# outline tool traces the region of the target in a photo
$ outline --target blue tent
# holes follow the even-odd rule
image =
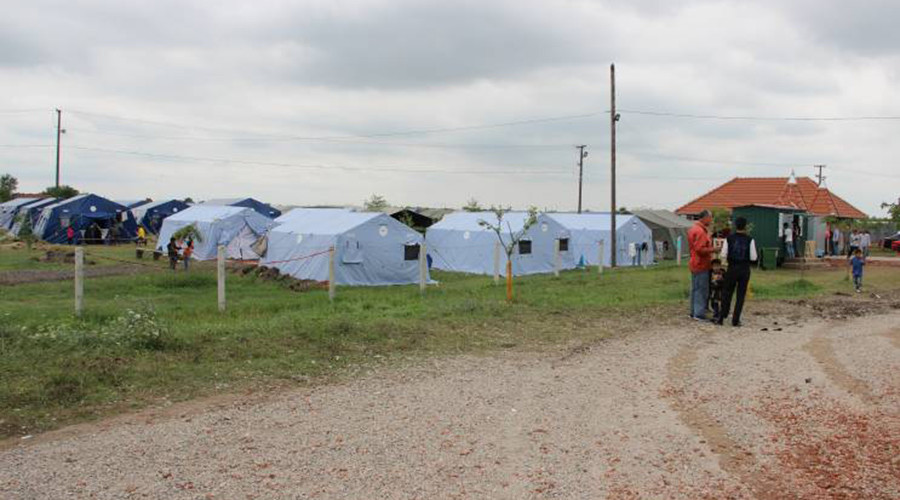
[[[548,216],[562,225],[570,234],[569,248],[576,262],[591,266],[597,265],[599,257],[599,242],[604,241],[603,265],[609,267],[611,256],[611,217],[609,213],[549,213]],[[628,214],[616,214],[616,254],[617,266],[627,266],[653,263],[655,251],[651,229],[637,216]]]
[[[52,243],[63,243],[67,242],[66,231],[69,224],[75,229],[77,242],[98,242],[110,239],[117,241],[130,241],[136,237],[137,226],[130,211],[122,205],[94,194],[82,194],[44,207],[34,230],[35,234],[42,240]]]
[[[282,212],[267,204],[252,198],[230,198],[228,199],[214,199],[205,201],[201,204],[210,205],[225,206],[244,207],[253,209],[262,215],[271,219],[274,219],[282,215]]]
[[[58,202],[59,200],[55,198],[43,198],[32,202],[19,208],[16,218],[12,224],[10,231],[14,236],[18,236],[22,226],[21,221],[22,217],[27,217],[30,223],[32,228],[34,228],[40,216],[42,209],[47,206]]]
[[[173,200],[164,200],[146,203],[133,208],[132,212],[138,224],[143,226],[152,234],[158,234],[162,226],[163,220],[172,215],[187,209],[191,206],[180,200],[171,199]]]
[[[428,255],[433,258],[433,267],[442,270],[490,275],[494,272],[496,248],[499,244],[497,235],[493,230],[480,226],[479,221],[485,221],[496,224],[496,216],[490,212],[455,212],[446,216],[427,230]],[[568,247],[569,231],[545,214],[540,214],[536,223],[528,229],[512,255],[513,276],[553,272],[555,265],[555,241],[560,240],[560,269],[573,269],[577,263]],[[521,231],[528,216],[525,212],[509,212],[504,215],[502,235],[505,243],[510,241],[510,229],[517,233]],[[499,270],[501,275],[506,275],[506,253],[500,246]]]
[[[0,204],[0,229],[10,230],[16,219],[21,208],[22,207],[40,200],[40,198],[16,198]]]
[[[263,216],[252,209],[241,207],[196,205],[168,217],[164,220],[159,235],[157,250],[165,252],[167,244],[174,233],[186,226],[192,225],[201,233],[202,241],[195,239],[193,257],[198,260],[216,259],[218,245],[224,245],[226,249],[226,257],[230,259],[254,260],[259,258],[252,245],[264,235],[266,230],[272,223],[271,219]]]
[[[386,214],[329,210],[306,209],[301,212],[291,212],[295,216],[290,220],[272,228],[267,235],[267,252],[259,264],[273,267],[298,279],[325,281],[329,279],[329,248],[335,247],[335,283],[343,285],[374,286],[417,283],[419,279],[419,252],[423,238],[420,234]]]

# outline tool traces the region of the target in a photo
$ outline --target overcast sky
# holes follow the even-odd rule
[[[813,164],[826,164],[827,187],[868,213],[881,215],[880,203],[900,197],[900,120],[795,121],[772,118],[900,116],[900,43],[899,2],[816,0],[734,2],[461,0],[192,1],[185,0],[28,2],[5,0],[0,19],[0,170],[19,177],[21,191],[38,191],[54,183],[55,107],[63,110],[62,182],[112,198],[253,196],[277,204],[358,204],[374,192],[399,205],[460,206],[473,197],[482,203],[572,210],[577,200],[577,144],[588,144],[584,193],[587,209],[609,210],[609,64],[615,61],[617,78],[619,206],[675,208],[734,176],[814,175]],[[761,117],[768,120],[729,120],[660,116],[635,112]]]

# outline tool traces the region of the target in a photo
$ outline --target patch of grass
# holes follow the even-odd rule
[[[227,285],[228,308],[224,314],[217,311],[216,277],[211,265],[196,265],[190,273],[150,271],[146,274],[87,279],[85,285],[85,315],[74,318],[71,281],[0,287],[0,434],[11,435],[44,430],[59,425],[141,406],[163,399],[179,400],[280,380],[306,379],[337,374],[349,366],[398,357],[484,352],[514,345],[525,348],[605,335],[588,327],[592,319],[633,318],[656,308],[686,303],[691,277],[686,269],[664,264],[647,269],[617,269],[597,275],[596,270],[563,272],[560,277],[532,276],[516,278],[514,304],[506,304],[504,286],[494,286],[490,277],[434,272],[433,277],[440,282],[421,297],[416,286],[338,288],[337,301],[330,303],[324,290],[295,293],[277,283],[229,274]],[[752,287],[755,298],[775,299],[807,297],[849,289],[844,270],[799,273],[795,271],[753,272]],[[900,269],[867,268],[867,289],[896,288]],[[0,260],[13,261],[3,249]]]

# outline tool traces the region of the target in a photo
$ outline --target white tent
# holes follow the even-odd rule
[[[440,270],[493,275],[495,263],[495,249],[499,244],[497,235],[494,231],[479,224],[482,220],[496,224],[496,216],[490,212],[456,212],[444,216],[442,220],[427,229],[428,254],[433,258],[433,267]],[[555,240],[560,239],[560,269],[573,269],[576,262],[568,248],[569,232],[557,222],[544,214],[540,214],[537,222],[528,230],[512,256],[513,275],[522,275],[553,272],[555,265]],[[528,216],[525,212],[508,212],[503,217],[503,232],[504,242],[510,242],[510,229],[514,232],[521,231]],[[506,254],[501,246],[500,251],[500,274],[506,276]]]
[[[611,257],[611,218],[609,213],[554,213],[546,215],[557,222],[571,234],[570,250],[575,263],[594,266],[598,264],[599,252],[599,242],[604,240],[604,266],[609,266]],[[654,246],[651,229],[634,215],[624,214],[616,214],[617,266],[629,266],[638,264],[638,255],[642,263],[647,264],[653,263]]]
[[[294,214],[293,218],[272,228],[267,235],[267,252],[259,264],[275,268],[298,279],[325,281],[329,280],[329,249],[335,247],[335,283],[343,285],[379,285],[410,284],[419,282],[419,251],[423,239],[420,234],[385,214],[328,209],[305,209],[300,212],[288,212]]]
[[[195,241],[194,259],[203,260],[215,259],[217,255],[217,245],[226,245],[226,257],[230,259],[252,260],[260,258],[251,247],[265,232],[272,222],[269,218],[263,216],[252,208],[208,205],[196,205],[164,219],[158,241],[157,249],[164,252],[172,235],[183,227],[193,224],[201,234],[203,241]]]

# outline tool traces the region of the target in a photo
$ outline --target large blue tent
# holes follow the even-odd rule
[[[173,199],[171,200],[161,200],[140,205],[132,209],[136,222],[146,228],[149,233],[158,234],[162,226],[163,220],[170,216],[188,209],[191,206],[180,200]]]
[[[228,206],[251,208],[262,215],[271,219],[274,219],[282,215],[281,211],[276,209],[270,205],[252,198],[245,198],[213,199],[202,202],[205,205]]]
[[[82,194],[57,203],[44,207],[34,231],[39,238],[50,243],[64,243],[68,240],[66,234],[68,225],[75,229],[77,242],[98,242],[106,240],[129,241],[136,237],[137,225],[131,212],[123,205],[94,194]]]
[[[548,216],[563,226],[570,234],[569,250],[577,264],[592,266],[598,265],[599,259],[600,241],[604,242],[603,266],[609,266],[611,262],[611,215],[607,213],[549,213]],[[616,254],[617,266],[627,266],[653,263],[655,251],[651,229],[638,217],[630,214],[616,214]]]

